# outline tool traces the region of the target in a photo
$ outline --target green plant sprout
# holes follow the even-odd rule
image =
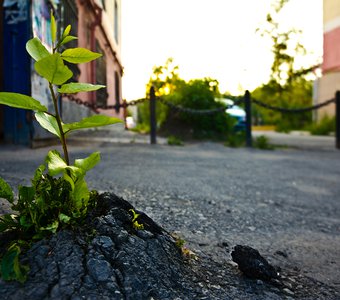
[[[131,221],[134,229],[138,230],[142,230],[144,229],[144,225],[139,223],[137,219],[140,215],[141,214],[136,213],[134,209],[129,209],[129,210],[133,215],[133,217]]]
[[[14,280],[25,281],[27,268],[19,264],[19,255],[23,246],[29,241],[36,239],[40,239],[49,234],[54,233],[61,228],[79,223],[87,214],[88,210],[96,205],[96,192],[89,192],[85,178],[86,172],[93,168],[100,160],[100,152],[95,152],[86,158],[75,160],[73,166],[70,163],[66,139],[69,133],[81,129],[109,125],[122,122],[120,119],[102,115],[96,115],[82,119],[81,121],[67,124],[62,121],[57,103],[57,94],[68,94],[98,90],[104,86],[85,83],[68,82],[73,75],[72,71],[65,65],[65,61],[73,64],[86,63],[98,58],[102,55],[83,48],[73,48],[62,51],[60,47],[77,38],[70,35],[71,25],[67,26],[59,39],[57,39],[57,29],[55,17],[51,13],[51,32],[52,40],[51,51],[47,50],[40,40],[36,37],[29,40],[26,45],[26,50],[35,61],[34,66],[37,73],[48,81],[50,94],[53,102],[54,112],[49,112],[46,107],[37,100],[29,96],[17,93],[7,92],[0,92],[0,103],[8,106],[35,111],[35,118],[42,127],[59,138],[63,151],[63,158],[57,150],[48,151],[45,163],[37,168],[32,181],[32,186],[18,186],[18,198],[16,202],[12,188],[0,177],[0,198],[4,198],[11,203],[12,209],[17,214],[6,214],[0,217],[0,232],[4,232],[14,230],[19,238],[10,244],[5,254],[1,254],[0,275],[5,280]]]

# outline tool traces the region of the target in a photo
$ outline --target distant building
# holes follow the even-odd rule
[[[47,82],[36,73],[32,62],[25,49],[26,41],[33,36],[37,36],[48,46],[51,39],[49,30],[50,22],[50,11],[53,10],[61,33],[68,24],[72,25],[71,34],[78,36],[78,40],[70,42],[66,47],[82,47],[104,54],[101,58],[89,63],[69,66],[74,74],[73,81],[107,85],[106,88],[91,93],[79,93],[76,97],[86,103],[101,105],[113,105],[121,103],[122,99],[121,86],[121,79],[123,72],[121,61],[121,0],[0,0],[0,48],[1,68],[0,87],[2,91],[20,92],[32,96],[50,108],[52,107],[52,101],[49,97]],[[29,144],[38,140],[52,137],[33,120],[32,112],[0,106],[0,141],[18,144]],[[59,102],[64,122],[78,121],[83,117],[91,115],[94,111],[84,106],[75,103],[66,98],[59,98]],[[100,113],[123,118],[123,113],[121,109],[104,110]]]
[[[324,47],[322,70],[322,77],[318,80],[317,89],[317,98],[319,103],[335,97],[336,90],[340,90],[340,0],[324,0],[323,3],[324,42],[323,49]],[[334,103],[321,109],[317,110],[317,120],[319,120],[326,114],[329,116],[334,116],[335,112]]]

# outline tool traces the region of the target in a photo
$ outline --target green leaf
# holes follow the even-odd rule
[[[59,226],[59,222],[60,221],[56,220],[54,221],[50,224],[45,227],[40,227],[40,230],[43,231],[50,231],[52,233],[56,233],[57,230]]]
[[[28,228],[32,226],[32,222],[31,221],[27,216],[24,215],[20,217],[19,221],[21,226],[24,227]]]
[[[83,208],[84,207],[86,208],[90,195],[87,185],[86,180],[85,182],[84,178],[80,178],[76,181],[75,185],[74,192],[73,190],[74,202],[75,206],[78,210]]]
[[[57,47],[58,48],[62,45],[63,45],[73,40],[74,40],[78,38],[74,36],[70,36],[69,34],[71,29],[71,25],[68,25],[65,29],[62,35],[62,36],[59,41]]]
[[[54,176],[61,173],[66,170],[69,170],[74,177],[77,178],[78,176],[82,176],[84,173],[84,171],[78,167],[72,166],[67,165],[63,158],[61,156],[59,152],[55,150],[50,150],[52,151],[49,151],[47,156],[46,158],[46,162],[48,166],[49,175]]]
[[[49,51],[48,51],[42,43],[39,38],[35,37],[35,38],[29,40],[26,44],[26,49],[27,51],[34,60],[37,61],[50,55]]]
[[[72,130],[76,130],[81,129],[90,128],[103,126],[110,125],[118,123],[122,123],[123,121],[117,118],[115,118],[103,115],[93,115],[95,116],[88,117],[78,122],[66,124],[63,125],[63,128],[64,132],[68,132]]]
[[[102,54],[93,52],[87,49],[83,48],[72,48],[65,50],[61,55],[62,58],[67,61],[74,64],[83,63],[89,62],[102,56]]]
[[[65,29],[62,35],[62,39],[61,37],[62,40],[69,35],[71,29],[71,25],[68,25]]]
[[[95,85],[87,83],[66,83],[68,84],[63,84],[58,90],[59,93],[64,93],[68,94],[82,92],[94,91],[105,87],[105,85]]]
[[[3,104],[12,107],[31,110],[43,111],[47,111],[47,108],[38,101],[33,98],[32,97],[17,93],[7,92],[0,92],[0,104]]]
[[[7,230],[11,230],[17,228],[18,224],[14,218],[14,216],[12,217],[13,216],[9,214],[5,214],[5,215],[0,216],[0,232],[3,232]]]
[[[8,183],[0,177],[0,198],[3,198],[7,200],[11,203],[13,203],[14,199],[14,195],[12,189]]]
[[[31,186],[19,186],[19,197],[18,204],[24,203],[25,205],[30,204],[34,201],[35,193],[35,188]]]
[[[40,75],[46,79],[51,83],[55,84],[56,85],[60,85],[64,83],[69,79],[71,78],[73,74],[67,66],[66,67],[59,53],[55,53],[48,56],[40,60],[35,63],[35,69],[39,75]]]
[[[27,266],[24,266],[20,265],[19,258],[21,251],[20,247],[15,243],[13,245],[9,247],[9,248],[2,258],[1,263],[1,275],[4,280],[17,280],[22,283],[26,280],[26,274],[28,270]]]
[[[66,37],[62,39],[62,40],[59,44],[59,46],[63,45],[73,40],[79,39],[77,37],[73,36],[66,36]]]
[[[51,30],[52,43],[54,44],[56,40],[56,36],[57,30],[56,22],[52,12],[51,10],[51,26],[50,30]]]
[[[71,190],[73,191],[75,186],[74,181],[67,173],[68,172],[64,172],[63,177],[63,179],[67,181],[70,185],[71,186]]]
[[[45,169],[45,164],[44,166],[43,164],[39,166],[36,170],[34,174],[33,181],[32,179],[32,184],[35,186],[39,183],[43,176],[43,173]]]
[[[82,159],[76,159],[74,165],[79,168],[85,171],[86,172],[93,168],[100,160],[100,153],[98,152],[93,152],[89,157]]]
[[[48,167],[49,174],[52,176],[54,176],[64,171],[67,167],[67,165],[63,158],[62,159],[60,155],[57,150],[52,150],[48,152],[46,159],[46,160]]]
[[[36,112],[35,115],[36,119],[40,125],[51,133],[59,137],[60,139],[61,135],[56,118],[53,116],[44,112]]]
[[[60,222],[67,223],[65,224],[70,223],[68,222],[72,219],[70,217],[62,213],[60,213],[58,217],[60,221]]]

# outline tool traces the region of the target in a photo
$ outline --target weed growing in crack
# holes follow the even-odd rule
[[[133,217],[132,215],[132,220],[131,220],[133,228],[137,230],[142,230],[144,229],[144,225],[139,223],[137,219],[140,215],[141,214],[135,213],[137,212],[133,209],[129,209],[129,211],[132,213]]]
[[[78,122],[66,123],[62,121],[57,102],[58,94],[71,94],[81,92],[94,91],[104,87],[103,85],[95,85],[86,83],[68,82],[73,75],[72,71],[66,66],[65,62],[73,64],[86,63],[98,58],[102,55],[83,48],[61,49],[62,46],[77,38],[70,35],[71,25],[67,26],[59,39],[57,39],[57,28],[54,16],[51,13],[51,28],[52,44],[49,51],[37,37],[30,39],[26,45],[26,50],[35,61],[34,67],[37,73],[48,81],[49,89],[55,110],[51,112],[37,100],[29,96],[17,93],[7,92],[0,92],[0,104],[22,109],[33,110],[37,121],[43,128],[59,138],[63,151],[63,156],[56,150],[49,151],[46,157],[45,163],[38,167],[33,177],[31,186],[19,186],[18,200],[14,200],[14,194],[9,184],[0,178],[0,197],[9,201],[16,214],[7,214],[0,217],[0,232],[16,231],[18,239],[10,244],[5,254],[1,254],[0,275],[5,280],[17,280],[21,282],[25,281],[28,267],[20,265],[19,256],[23,249],[27,248],[32,240],[38,240],[48,235],[56,233],[59,229],[78,224],[86,216],[89,209],[95,205],[96,192],[89,191],[85,178],[86,172],[92,169],[100,160],[100,152],[95,152],[86,158],[75,160],[72,166],[70,162],[66,140],[68,135],[72,132],[80,129],[96,127],[114,124],[123,121],[119,119],[101,115],[96,115],[85,118]]]

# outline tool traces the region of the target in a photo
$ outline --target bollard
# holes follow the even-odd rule
[[[123,111],[124,125],[125,130],[128,130],[127,121],[127,119],[126,121],[128,113],[127,110],[127,102],[124,98],[123,100],[122,107],[123,107]]]
[[[151,144],[155,144],[157,143],[156,138],[156,104],[155,91],[153,85],[150,89],[150,142]]]
[[[252,147],[252,141],[251,122],[251,100],[250,93],[247,89],[244,96],[245,103],[246,121],[246,146],[248,147]]]
[[[336,133],[335,131],[336,139],[336,148],[339,149],[340,149],[340,91],[337,91],[335,95],[335,99],[336,123]]]

